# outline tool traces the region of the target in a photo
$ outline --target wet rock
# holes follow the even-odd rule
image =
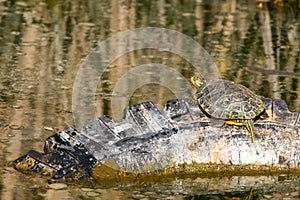
[[[94,191],[93,189],[89,188],[81,188],[81,190],[85,192],[89,192]]]
[[[272,195],[263,195],[263,197],[267,199],[271,199],[272,197]]]
[[[94,197],[101,195],[100,194],[96,192],[90,191],[92,192],[87,192],[87,196]]]
[[[63,183],[52,183],[54,184],[49,184],[49,186],[51,189],[58,190],[66,189],[67,187],[67,185]]]
[[[19,130],[23,129],[23,126],[15,124],[11,124],[10,126],[9,124],[9,128],[13,130]]]

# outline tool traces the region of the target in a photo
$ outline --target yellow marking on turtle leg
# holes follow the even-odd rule
[[[230,125],[234,125],[241,126],[245,125],[245,123],[233,120],[225,120],[225,123]]]
[[[254,126],[253,121],[251,118],[250,120],[246,120],[245,125],[248,131],[251,133],[252,143],[254,143],[255,134],[254,133]]]
[[[246,126],[247,130],[249,131],[251,135],[252,143],[254,143],[255,134],[254,133],[254,129],[253,120],[251,119],[247,120],[225,120],[225,123],[230,125],[245,126]]]

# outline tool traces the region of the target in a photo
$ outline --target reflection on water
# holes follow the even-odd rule
[[[248,1],[194,1],[190,0],[180,1],[140,1],[136,0],[86,1],[17,1],[1,0],[0,5],[0,143],[0,182],[1,199],[23,199],[24,195],[30,198],[42,194],[41,198],[55,199],[58,194],[68,198],[75,197],[71,191],[44,190],[45,180],[36,179],[30,188],[27,184],[28,178],[6,166],[8,162],[18,157],[30,149],[42,150],[44,140],[55,132],[69,126],[74,126],[72,111],[72,100],[73,84],[82,59],[89,53],[96,44],[119,32],[140,27],[163,27],[181,32],[191,37],[201,44],[213,57],[218,67],[221,77],[243,84],[260,95],[287,100],[290,110],[297,111],[300,106],[299,72],[300,66],[299,2],[294,0],[291,4],[279,4]],[[156,63],[162,64],[177,70],[183,77],[188,78],[193,74],[193,66],[181,57],[167,52],[161,52],[154,49],[135,50],[112,61],[99,81],[95,97],[95,108],[97,115],[112,114],[112,94],[119,80],[129,71],[135,67],[143,64]],[[166,87],[158,84],[148,84],[136,89],[130,99],[130,103],[152,100],[161,107],[165,100],[173,98],[177,96]],[[125,192],[102,190],[97,192],[108,196],[104,198],[129,198]],[[178,189],[178,194],[185,196],[191,191],[186,189],[187,183],[183,181],[183,189]],[[283,184],[290,184],[297,191],[296,183],[300,179],[296,177]],[[195,191],[199,185],[192,181],[188,183]],[[126,80],[122,86],[127,89],[132,82]],[[86,191],[75,198],[84,199]],[[180,41],[176,41],[180,47]]]

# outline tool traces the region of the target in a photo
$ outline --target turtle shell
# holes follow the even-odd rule
[[[215,118],[228,119],[253,119],[261,113],[265,108],[264,104],[260,97],[255,94],[247,88],[243,86],[229,81],[219,79],[205,82],[201,85],[199,87],[193,99],[197,100],[200,107],[208,114]]]

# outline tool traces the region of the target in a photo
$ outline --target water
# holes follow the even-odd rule
[[[300,39],[299,12],[300,6],[298,1],[281,4],[247,1],[168,1],[164,0],[156,1],[95,1],[16,1],[0,0],[0,160],[0,199],[54,199],[61,194],[67,199],[75,198],[80,199],[92,198],[93,192],[98,193],[97,199],[164,198],[171,196],[175,199],[198,199],[209,193],[224,196],[235,195],[231,188],[217,187],[223,183],[227,184],[233,180],[227,177],[210,179],[179,179],[164,183],[154,183],[136,188],[127,186],[116,189],[83,190],[81,186],[71,186],[63,190],[49,189],[46,181],[37,177],[27,177],[13,170],[8,163],[31,149],[42,151],[45,139],[56,132],[70,126],[79,126],[74,119],[73,113],[80,113],[83,121],[96,116],[109,115],[116,119],[121,119],[123,106],[150,100],[161,109],[166,100],[190,94],[191,88],[185,84],[189,77],[194,74],[195,67],[190,62],[198,59],[192,56],[186,60],[179,54],[175,54],[165,45],[160,49],[136,49],[107,61],[107,65],[97,83],[96,91],[91,91],[93,103],[90,111],[74,109],[74,84],[83,60],[97,45],[98,41],[105,41],[121,32],[135,28],[158,27],[176,31],[193,39],[204,47],[214,60],[220,77],[245,85],[256,93],[268,97],[285,99],[291,111],[298,111],[300,107],[299,71],[300,67]],[[277,176],[263,177],[254,177],[263,182],[241,185],[240,191],[247,192],[253,186],[256,197],[262,198],[264,194],[276,197],[297,197],[299,178],[292,176]],[[194,56],[197,52],[180,37],[170,38],[166,37],[160,40],[165,44],[169,41]],[[139,71],[139,66],[146,66],[151,64],[161,69],[165,68],[168,74],[163,74],[159,71]],[[110,43],[103,55],[111,55],[113,51],[121,51],[120,44]],[[89,84],[77,93],[82,94],[90,89]],[[216,188],[207,187],[216,184]],[[144,39],[150,39],[151,34]],[[146,82],[140,85],[141,80]]]

